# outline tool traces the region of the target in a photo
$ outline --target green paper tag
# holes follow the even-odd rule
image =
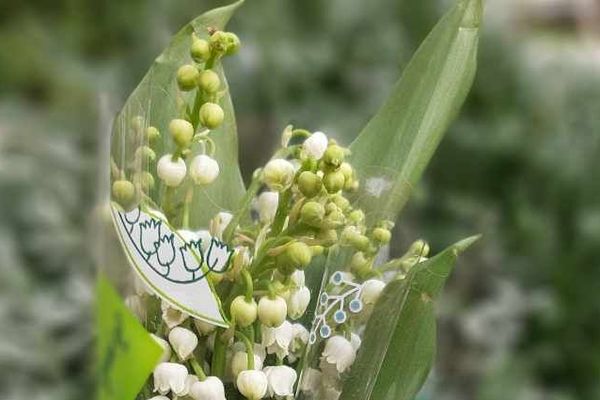
[[[162,354],[162,349],[138,321],[125,305],[121,298],[112,285],[104,276],[100,275],[98,279],[97,290],[97,303],[96,307],[98,336],[97,347],[97,370],[98,400],[134,400],[159,361]]]

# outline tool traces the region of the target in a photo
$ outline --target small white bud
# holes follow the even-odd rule
[[[383,281],[375,279],[371,279],[364,282],[362,289],[361,298],[364,303],[368,305],[375,304],[381,295],[386,285]]]
[[[288,312],[288,316],[293,320],[296,320],[303,316],[310,302],[311,296],[310,290],[304,286],[302,287],[291,291],[287,297],[286,300]]]
[[[305,275],[304,271],[300,270],[296,270],[295,272],[290,275],[290,280],[293,285],[297,288],[301,288],[301,287],[305,286]]]
[[[210,222],[210,232],[213,236],[221,238],[225,230],[233,218],[232,214],[228,212],[219,212]]]
[[[168,342],[165,340],[153,334],[150,335],[163,350],[163,353],[160,360],[161,363],[169,361],[171,357],[172,351],[171,353],[171,348]]]
[[[278,208],[279,194],[278,192],[267,191],[260,194],[257,199],[257,208],[259,215],[260,222],[264,223],[268,223],[272,221],[275,217]]]
[[[196,348],[198,344],[198,339],[196,335],[191,331],[185,328],[179,327],[175,327],[169,334],[169,340],[173,348],[178,356],[181,360],[187,360],[191,355]]]
[[[269,397],[278,396],[285,397],[294,395],[294,388],[297,378],[297,374],[295,370],[288,366],[274,366],[263,369],[268,381],[268,391]]]
[[[294,165],[290,162],[284,159],[273,159],[266,164],[263,171],[263,176],[264,182],[271,190],[280,192],[288,188],[292,184],[295,173]]]
[[[342,373],[346,371],[354,362],[356,357],[356,351],[350,341],[342,336],[333,336],[327,340],[324,351],[322,356],[322,360],[330,364],[335,365],[337,372]]]
[[[326,135],[322,132],[318,131],[319,132],[314,132],[311,136],[306,139],[303,144],[303,148],[305,152],[308,156],[317,160],[321,159],[326,150],[328,146],[328,139]]]
[[[172,363],[161,363],[154,369],[154,381],[155,391],[163,395],[165,395],[172,391],[176,396],[183,395],[186,390],[186,380],[188,376],[188,372],[186,367],[180,364]]]
[[[175,187],[180,185],[185,177],[187,172],[187,168],[185,163],[183,159],[179,158],[175,161],[173,161],[173,156],[170,154],[166,154],[160,158],[157,164],[157,173],[160,179],[168,186]]]
[[[284,322],[287,314],[287,305],[284,298],[277,296],[271,298],[268,296],[263,296],[258,303],[258,318],[260,319],[261,323],[268,327],[278,327]]]
[[[206,155],[197,155],[192,161],[190,167],[190,175],[191,177],[197,185],[207,185],[213,182],[218,177],[220,170],[217,161],[210,157]]]
[[[198,382],[194,383],[191,387],[189,394],[194,400],[226,400],[225,395],[225,391],[223,383],[218,377],[212,376],[208,376],[205,380]]]
[[[268,384],[267,378],[264,372],[255,370],[247,370],[241,372],[238,376],[236,381],[238,389],[243,396],[250,400],[255,400],[262,399],[267,394]]]

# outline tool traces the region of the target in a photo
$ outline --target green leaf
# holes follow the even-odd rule
[[[208,28],[223,30],[234,12],[243,4],[243,0],[233,4],[209,11],[193,20],[182,28],[172,39],[169,45],[155,61],[139,85],[130,96],[122,110],[117,117],[114,125],[111,156],[113,163],[120,169],[125,171],[128,179],[138,170],[147,170],[155,175],[155,163],[144,164],[135,160],[134,155],[137,148],[147,143],[142,129],[132,129],[132,120],[138,116],[142,117],[144,127],[155,126],[161,131],[162,139],[152,147],[159,159],[161,155],[175,151],[167,129],[171,119],[184,117],[185,110],[180,106],[183,99],[189,103],[193,102],[194,92],[182,93],[177,89],[176,72],[181,65],[192,62],[189,53],[193,33],[202,38],[208,38]],[[224,124],[209,133],[216,145],[215,157],[222,169],[219,178],[207,188],[194,187],[194,199],[190,211],[190,222],[193,227],[206,226],[209,220],[220,210],[235,210],[245,191],[238,163],[238,145],[237,130],[232,102],[222,66],[218,62],[214,69],[220,76],[223,83],[221,89],[227,89],[227,93],[219,101],[225,112]],[[190,186],[189,182],[176,190],[175,201],[181,203],[186,190]],[[150,196],[154,202],[159,203],[164,194],[155,189]]]
[[[367,125],[351,146],[352,154],[349,159],[361,178],[361,189],[356,199],[358,205],[371,215],[373,220],[384,218],[393,220],[405,204],[448,127],[457,114],[465,99],[474,79],[482,7],[481,0],[461,0],[452,10],[447,13],[425,40],[405,70],[402,77],[393,88],[392,93],[383,106]]]
[[[341,399],[346,400],[409,400],[414,398],[423,384],[431,368],[436,350],[436,331],[434,303],[453,268],[459,253],[465,250],[480,237],[476,236],[466,239],[448,248],[434,257],[414,267],[405,279],[392,281],[385,289],[373,312],[366,329],[363,342],[351,371],[345,382]]]
[[[125,305],[111,283],[101,274],[98,279],[97,292],[97,304],[96,313],[98,332],[97,352],[98,400],[133,400],[141,389],[158,362],[163,352],[161,348],[157,343],[146,331]]]

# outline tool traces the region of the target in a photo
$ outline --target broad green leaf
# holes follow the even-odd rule
[[[118,168],[125,171],[128,179],[138,170],[147,170],[156,176],[155,163],[145,164],[134,158],[135,152],[138,147],[145,144],[144,128],[150,126],[157,127],[162,135],[161,143],[152,145],[158,159],[161,155],[175,151],[168,132],[168,125],[171,119],[184,117],[185,109],[181,105],[185,100],[189,104],[193,102],[194,92],[183,93],[178,90],[176,80],[176,72],[181,65],[191,62],[189,51],[193,33],[202,38],[208,38],[208,28],[223,29],[238,7],[243,4],[243,0],[233,4],[212,10],[198,17],[183,27],[172,39],[169,45],[155,61],[139,85],[134,91],[117,117],[114,125],[111,155],[113,164]],[[238,146],[237,131],[233,107],[226,80],[221,66],[218,62],[214,69],[220,76],[223,83],[221,89],[226,89],[227,93],[218,101],[225,111],[225,122],[209,134],[216,144],[215,157],[219,163],[221,170],[219,178],[207,188],[194,187],[194,197],[190,215],[190,224],[194,227],[206,226],[209,220],[220,210],[235,210],[244,193],[244,186],[238,164]],[[159,203],[164,196],[164,187],[151,192],[150,196],[154,202]],[[190,183],[178,189],[174,195],[180,204]],[[136,129],[132,121],[139,116],[142,120],[143,129]],[[170,221],[177,225],[181,221]]]
[[[100,275],[98,279],[96,313],[98,333],[97,349],[98,395],[98,400],[134,400],[161,357],[162,349],[143,327],[125,305],[117,292],[104,276]]]
[[[361,189],[356,199],[359,205],[375,219],[385,218],[393,220],[405,204],[448,127],[462,105],[471,86],[476,70],[476,59],[482,8],[481,0],[461,0],[458,4],[441,20],[419,48],[400,79],[392,89],[392,93],[383,106],[351,145],[352,154],[350,160],[361,179]]]
[[[434,257],[414,267],[404,279],[392,281],[385,289],[373,312],[366,329],[363,342],[349,376],[345,381],[341,399],[346,400],[412,400],[423,384],[431,368],[436,350],[436,329],[434,303],[452,270],[458,255],[476,241],[479,237],[471,237],[453,245]]]

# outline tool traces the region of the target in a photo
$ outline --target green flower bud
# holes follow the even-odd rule
[[[310,226],[315,227],[320,227],[323,221],[325,214],[325,209],[323,205],[315,201],[309,201],[302,206],[300,213],[300,220],[304,223]]]
[[[152,126],[151,126],[146,129],[146,137],[149,143],[153,143],[157,141],[160,139],[160,135],[161,136],[159,131],[156,127]]]
[[[344,215],[341,211],[337,210],[332,212],[327,215],[324,221],[324,225],[328,228],[338,228],[344,225],[346,221],[346,219]]]
[[[345,150],[341,147],[335,144],[331,144],[327,149],[324,154],[322,159],[326,166],[332,169],[337,170],[342,164],[345,158]],[[342,177],[344,176],[342,173]]]
[[[354,224],[358,224],[362,223],[365,219],[365,215],[363,211],[361,210],[354,210],[349,214],[348,218],[349,222]]]
[[[202,63],[206,61],[210,58],[210,46],[208,41],[198,38],[194,36],[194,38],[190,50],[190,54],[193,60],[198,63]]]
[[[136,192],[135,187],[133,183],[127,180],[118,180],[113,183],[112,187],[112,191],[113,199],[118,203],[125,208],[128,208],[134,201],[136,196]]]
[[[172,119],[169,125],[169,131],[174,141],[178,147],[183,148],[188,147],[191,143],[192,139],[194,135],[194,129],[192,124],[186,120],[180,119]]]
[[[286,159],[272,159],[264,166],[262,178],[265,184],[273,191],[281,192],[289,188],[293,181],[295,173],[294,165]]]
[[[224,119],[224,112],[222,108],[218,104],[212,103],[206,103],[201,106],[200,111],[200,121],[203,126],[209,129],[214,129],[221,125]]]
[[[183,91],[188,91],[193,90],[197,86],[200,73],[199,72],[197,67],[191,64],[187,64],[180,67],[177,72],[177,81],[179,88]]]
[[[150,172],[146,171],[142,171],[135,174],[133,180],[136,186],[140,187],[146,193],[153,189],[155,184],[155,178]]]
[[[279,272],[285,275],[291,275],[295,270],[306,268],[310,263],[312,259],[312,252],[309,246],[302,242],[297,241],[290,244],[285,248],[284,252],[277,257],[277,264]]]
[[[336,193],[342,190],[344,186],[345,181],[344,177],[342,173],[338,171],[333,171],[335,172],[330,172],[326,173],[323,179],[323,183],[326,189],[330,193]]]
[[[198,80],[198,84],[201,89],[206,92],[210,94],[216,93],[219,90],[221,82],[218,74],[211,70],[205,70],[200,73]]]
[[[215,54],[220,55],[231,55],[238,51],[241,44],[239,38],[234,34],[230,32],[216,31],[211,35],[210,40],[210,45],[211,49]]]
[[[145,122],[143,117],[138,115],[138,116],[133,117],[130,122],[131,126],[132,129],[136,132],[141,132],[144,126]]]
[[[374,241],[380,244],[385,245],[389,243],[391,239],[391,233],[389,230],[382,228],[375,228],[372,233],[372,237]]]
[[[156,160],[156,155],[155,153],[150,147],[146,146],[142,146],[137,149],[136,148],[135,157],[136,161],[144,163],[147,162]]]
[[[344,212],[348,210],[350,206],[350,201],[340,194],[337,194],[333,196],[332,195],[331,200],[340,210]]]
[[[352,272],[359,276],[363,276],[371,270],[372,262],[367,258],[363,252],[358,252],[353,255],[351,260],[350,267]]]
[[[430,249],[429,244],[423,240],[419,240],[415,241],[410,247],[405,256],[411,256],[426,257],[429,255]]]
[[[241,42],[238,36],[235,34],[231,32],[226,32],[225,35],[227,43],[227,46],[226,55],[231,55],[235,54],[239,50],[241,46]]]
[[[360,230],[353,226],[347,226],[342,233],[342,239],[344,243],[349,245],[355,248],[360,251],[368,251],[370,246],[370,241],[365,235],[361,234]]]
[[[321,178],[316,174],[312,172],[308,171],[303,171],[299,176],[297,182],[298,188],[302,194],[308,198],[311,198],[315,196],[320,193],[323,185]]]
[[[254,299],[248,302],[244,296],[238,296],[232,301],[230,308],[231,317],[236,321],[237,325],[243,328],[249,326],[255,322],[257,318],[258,312],[258,306]]]
[[[287,315],[287,304],[283,298],[279,296],[270,297],[264,296],[259,300],[258,309],[258,316],[261,323],[268,327],[273,328],[281,326],[285,320]]]
[[[338,235],[336,230],[332,229],[327,229],[322,231],[317,235],[317,239],[321,241],[324,246],[330,246],[338,242]]]
[[[348,163],[347,162],[343,162],[340,166],[340,171],[344,176],[346,181],[348,181],[352,180],[354,173],[352,166]]]

